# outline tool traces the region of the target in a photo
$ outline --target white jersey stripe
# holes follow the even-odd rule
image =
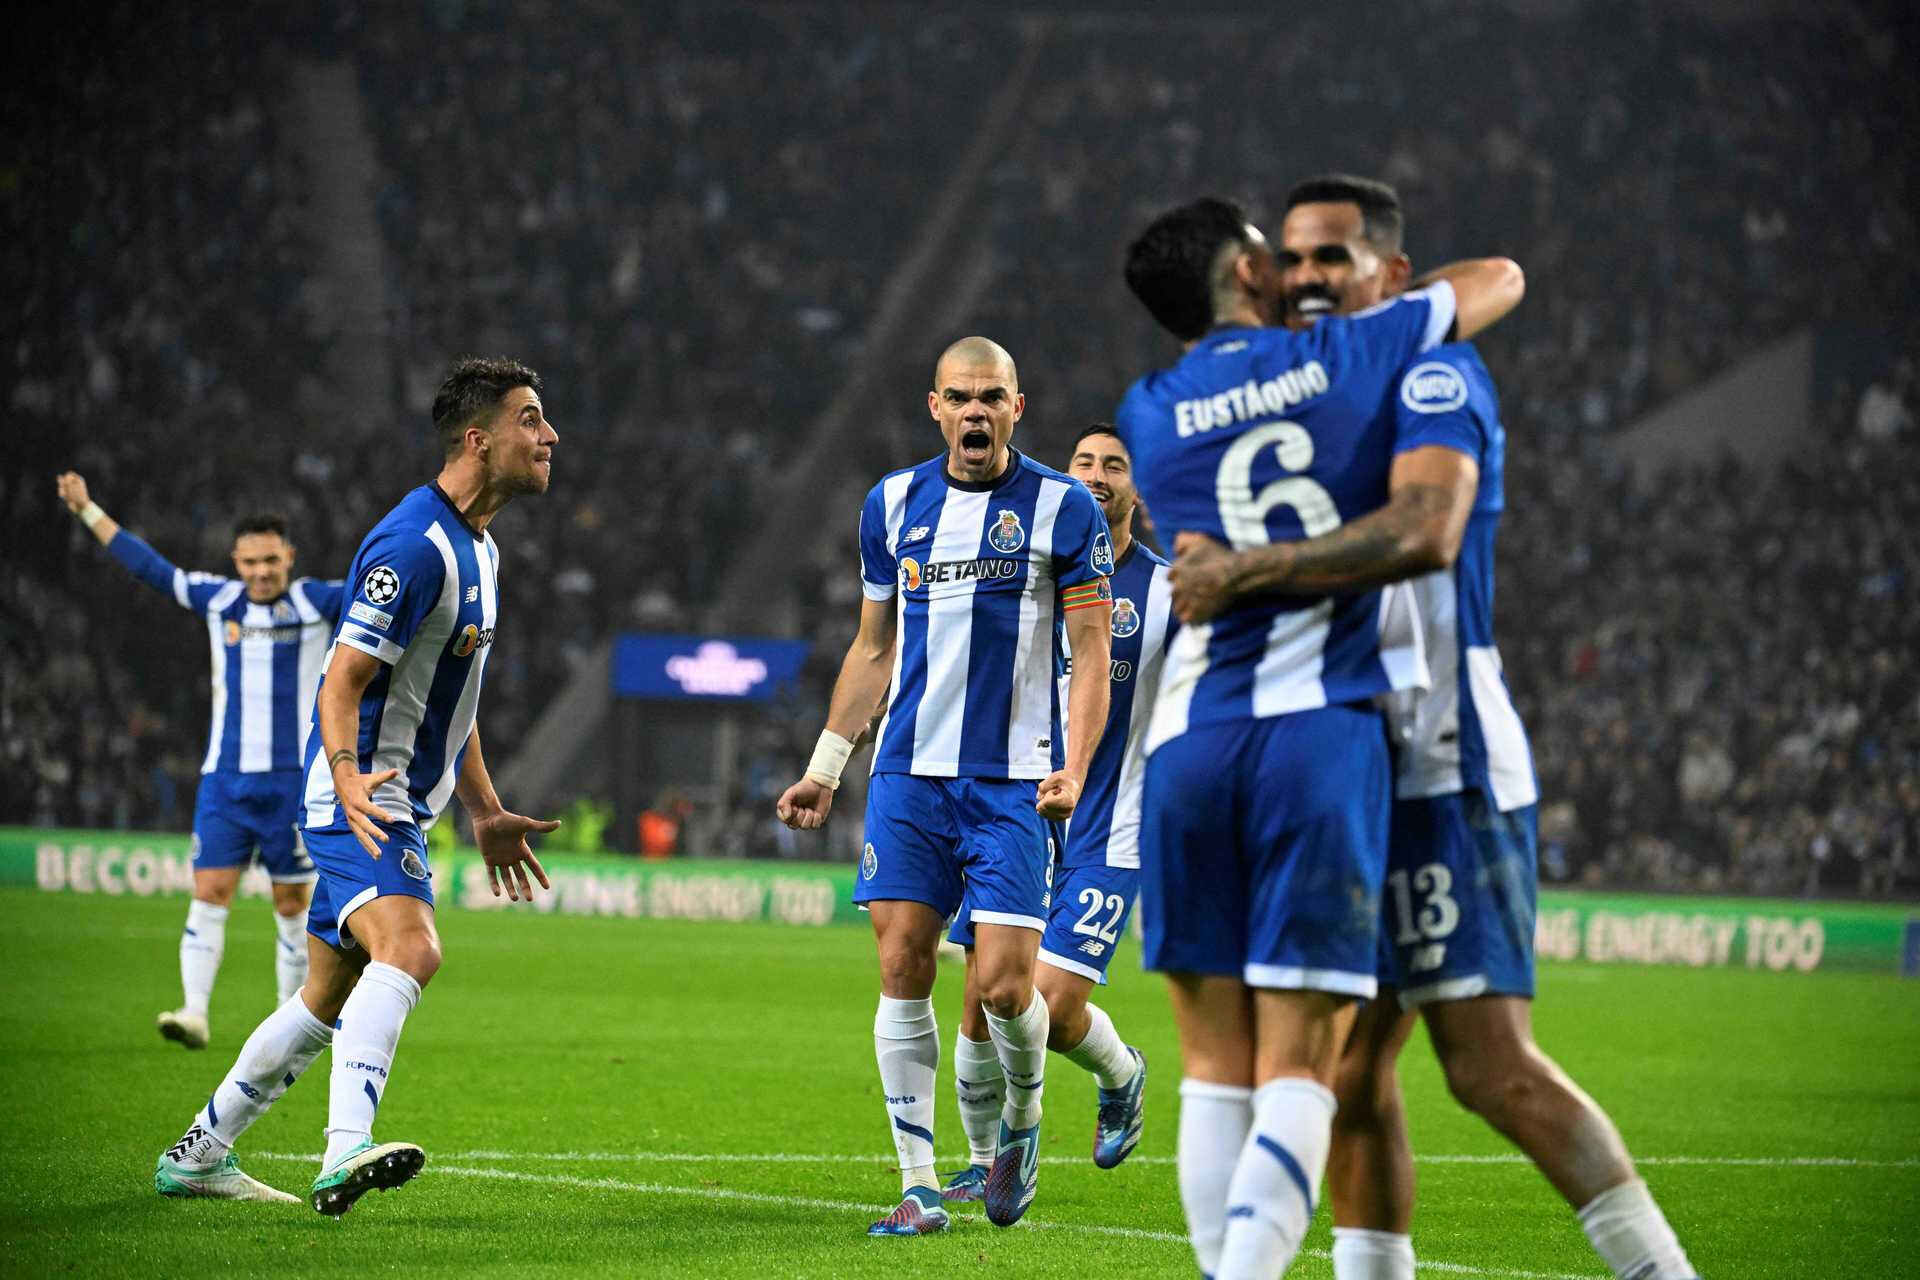
[[[1266,637],[1264,653],[1255,667],[1251,712],[1256,719],[1326,706],[1327,699],[1322,677],[1325,661],[1325,649],[1334,612],[1334,601],[1327,598],[1306,609],[1279,613],[1273,618]]]
[[[398,769],[398,775],[380,787],[373,798],[385,810],[412,822],[412,807],[407,785],[417,735],[426,715],[427,703],[442,652],[456,619],[461,579],[456,554],[439,524],[429,524],[424,532],[443,558],[444,574],[440,595],[434,607],[392,669],[371,772]]]
[[[328,633],[318,625],[324,617],[307,596],[302,585],[297,582],[290,593],[303,626],[298,667],[299,688],[302,692],[297,711],[300,739],[299,746],[300,758],[304,759],[306,745],[312,726],[313,691],[317,688],[330,646]]]
[[[965,699],[971,660],[973,603],[976,581],[968,580],[930,585],[926,623],[927,674],[925,692],[916,714],[913,756],[917,775],[957,777],[959,771]],[[988,494],[948,489],[928,557],[930,562],[973,560],[978,556],[988,509]]]
[[[239,642],[240,678],[240,768],[242,772],[260,772],[271,768],[273,756],[274,664],[275,642],[269,637],[274,625],[272,609],[256,604],[249,604],[243,614],[244,626],[250,630]],[[257,628],[261,634],[251,634]]]
[[[201,770],[203,774],[213,771],[218,763],[226,723],[227,701],[227,647],[224,641],[224,622],[217,612],[209,612],[206,618],[210,639],[210,652],[211,708],[209,746]]]
[[[433,815],[422,827],[430,828],[444,810],[456,787],[460,754],[471,735],[483,680],[484,663],[474,662],[469,666],[466,680],[450,722],[452,729],[444,745],[444,762],[440,778],[428,795],[427,804]],[[476,556],[483,630],[493,630],[497,621],[496,555],[491,535],[486,533],[483,551]],[[445,552],[452,554],[450,545]]]
[[[1149,755],[1166,742],[1187,732],[1193,698],[1200,681],[1209,668],[1208,649],[1213,632],[1212,623],[1181,627],[1168,648],[1159,692],[1154,702],[1144,753]]]
[[[1106,866],[1138,869],[1144,783],[1145,753],[1142,748],[1157,693],[1162,663],[1149,661],[1145,655],[1161,655],[1171,617],[1166,601],[1171,592],[1169,567],[1156,564],[1152,574],[1147,598],[1142,603],[1144,632],[1140,651],[1144,658],[1134,677],[1138,683],[1134,693],[1135,701],[1110,826],[1105,858]]]
[[[1468,646],[1464,651],[1470,692],[1486,749],[1489,779],[1497,807],[1503,812],[1536,802],[1537,787],[1524,730],[1504,684],[1500,655],[1494,646]]]
[[[1009,717],[1007,759],[1021,759],[1033,753],[1037,742],[1051,738],[1053,718],[1054,678],[1053,641],[1058,593],[1022,592],[1011,677],[1013,714]],[[1028,549],[1028,574],[1036,580],[1050,579],[1056,519],[1066,492],[1065,484],[1049,480],[1041,484],[1036,503]]]

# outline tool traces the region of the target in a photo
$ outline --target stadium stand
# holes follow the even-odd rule
[[[1761,6],[1732,23],[1661,5],[1396,5],[1373,47],[1392,93],[1363,99],[1348,89],[1343,6],[1306,6],[1279,42],[1197,15],[1179,42],[1133,13],[1082,6],[1038,33],[998,20],[923,19],[906,5],[581,6],[561,24],[536,0],[345,10],[296,46],[248,25],[152,16],[143,40],[205,70],[165,79],[113,75],[132,44],[65,71],[102,144],[81,166],[26,155],[6,203],[8,276],[32,281],[24,333],[8,347],[10,408],[26,442],[3,473],[0,821],[184,828],[204,724],[204,656],[193,627],[90,550],[51,500],[51,474],[69,464],[89,474],[103,503],[182,563],[218,568],[237,509],[272,502],[291,513],[306,572],[342,571],[357,537],[427,454],[411,441],[444,359],[465,349],[514,349],[545,371],[562,440],[555,496],[502,517],[506,606],[488,713],[503,742],[531,723],[559,673],[612,629],[705,626],[746,527],[789,472],[788,444],[861,352],[862,325],[933,200],[977,201],[989,269],[971,323],[1013,349],[1035,404],[1020,437],[1044,459],[1081,420],[1107,416],[1126,381],[1168,354],[1118,282],[1118,250],[1153,210],[1205,188],[1244,196],[1268,215],[1293,178],[1333,167],[1380,174],[1401,186],[1417,261],[1500,250],[1528,267],[1527,309],[1482,345],[1502,388],[1511,439],[1501,642],[1542,771],[1545,875],[1578,883],[1771,893],[1920,892],[1920,695],[1908,650],[1919,629],[1913,297],[1920,175],[1902,123],[1920,119],[1920,83],[1896,74],[1893,5]],[[291,63],[324,56],[353,62],[382,171],[375,209],[391,276],[393,396],[368,416],[328,398],[329,319],[305,298],[315,230],[283,101]],[[1641,415],[1802,326],[1872,336],[1821,383],[1817,438],[1779,467],[1728,458],[1632,479],[1601,445]],[[817,544],[766,585],[766,626],[817,640],[807,681],[743,736],[738,802],[690,821],[682,846],[770,857],[803,851],[770,817],[772,797],[803,765],[854,609],[849,502],[824,514]],[[947,192],[925,139],[957,126],[944,84],[984,82],[1022,39],[1046,42],[1008,147],[980,191]],[[845,445],[847,475],[867,479],[933,449],[916,425],[923,358],[880,379],[897,391]]]

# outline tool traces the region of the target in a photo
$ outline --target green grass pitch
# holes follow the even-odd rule
[[[1162,990],[1124,954],[1104,1003],[1152,1064],[1145,1140],[1127,1166],[1103,1173],[1089,1163],[1092,1082],[1057,1058],[1050,1072],[1041,1192],[1023,1227],[1000,1232],[969,1205],[944,1238],[871,1241],[863,1227],[897,1197],[869,1038],[877,981],[865,932],[451,912],[442,917],[447,963],[405,1030],[378,1136],[420,1142],[430,1154],[426,1173],[401,1192],[370,1197],[338,1223],[303,1207],[165,1201],[150,1189],[153,1159],[182,1129],[271,1000],[270,924],[263,903],[240,903],[230,923],[210,1049],[191,1054],[156,1037],[153,1015],[176,1000],[176,942],[185,902],[0,892],[0,1066],[8,1143],[0,1174],[0,1261],[8,1275],[597,1274],[787,1277],[928,1275],[1189,1276],[1173,1163],[1178,1065]],[[1553,966],[1544,967],[1536,1019],[1543,1044],[1613,1113],[1698,1266],[1710,1280],[1920,1275],[1920,984],[1884,977]],[[1603,1277],[1566,1207],[1497,1137],[1450,1103],[1422,1037],[1405,1063],[1422,1187],[1415,1237],[1426,1275]],[[244,1166],[270,1183],[303,1194],[322,1138],[326,1059],[241,1144]],[[949,1082],[958,972],[943,968],[940,1150],[963,1150]],[[1329,1277],[1324,1209],[1292,1276]]]

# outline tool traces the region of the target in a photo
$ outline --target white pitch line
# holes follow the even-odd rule
[[[779,1165],[849,1164],[891,1166],[891,1158],[880,1154],[819,1153],[617,1152],[522,1152],[483,1149],[449,1153],[443,1160],[533,1160],[570,1163],[726,1163]],[[1770,1157],[1676,1156],[1635,1156],[1635,1163],[1649,1166],[1895,1168],[1920,1168],[1920,1157],[1897,1159],[1872,1159],[1834,1156]],[[1527,1165],[1530,1158],[1517,1153],[1415,1155],[1418,1163],[1476,1165]],[[1128,1164],[1174,1166],[1177,1157],[1130,1155]],[[254,1153],[258,1158],[317,1161],[319,1154]],[[1043,1165],[1081,1165],[1089,1162],[1083,1157],[1042,1157]],[[944,1163],[963,1164],[966,1157],[955,1155]]]

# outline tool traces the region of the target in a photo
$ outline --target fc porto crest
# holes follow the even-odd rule
[[[401,865],[403,872],[414,879],[424,881],[428,879],[428,870],[424,861],[416,850],[409,848],[403,854]]]
[[[292,605],[283,600],[274,604],[272,610],[273,622],[278,626],[288,625],[297,621],[297,615]]]
[[[877,856],[873,844],[865,843],[861,865],[862,878],[871,881],[877,873]]]
[[[988,532],[988,543],[996,550],[1004,554],[1014,553],[1024,545],[1026,535],[1017,512],[1007,509],[998,511],[996,522]]]
[[[1132,600],[1128,598],[1118,598],[1113,601],[1112,612],[1112,635],[1116,638],[1129,637],[1138,630],[1140,623],[1140,616]]]

